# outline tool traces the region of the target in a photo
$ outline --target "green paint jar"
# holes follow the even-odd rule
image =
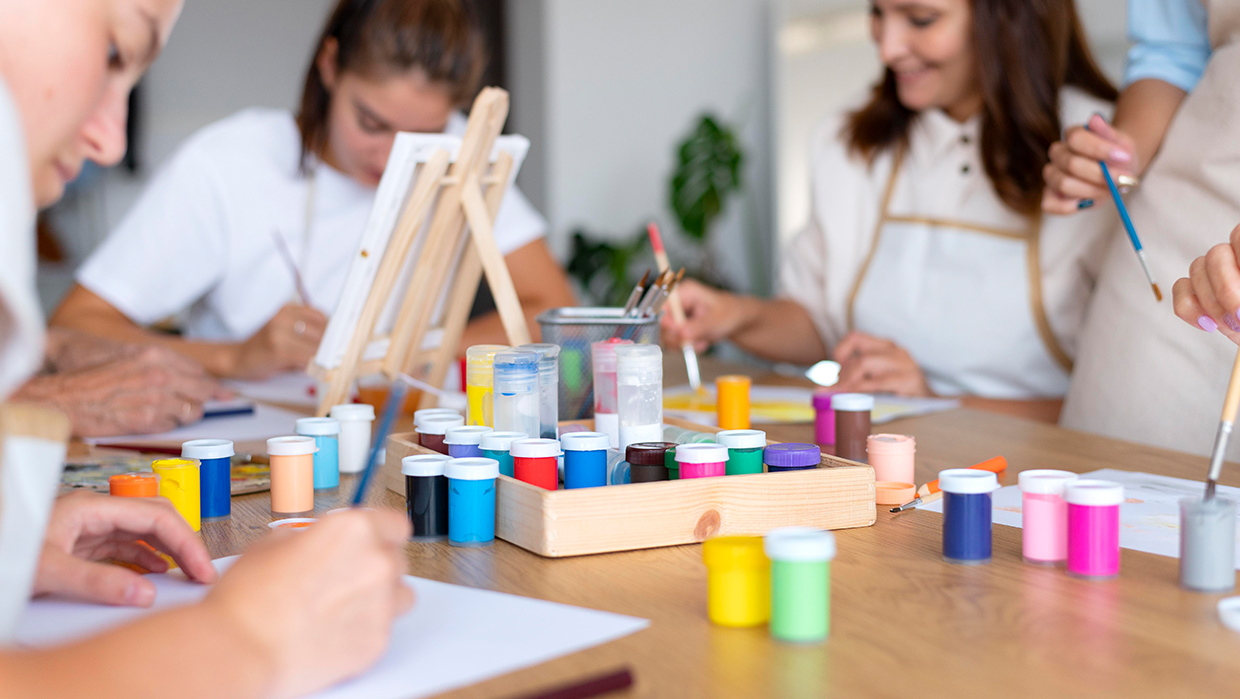
[[[790,527],[769,531],[764,538],[764,550],[771,563],[771,613],[769,627],[772,636],[781,641],[805,643],[820,642],[829,635],[830,562],[836,553],[835,537],[831,532],[799,527]]]
[[[763,473],[763,452],[766,445],[766,436],[764,431],[749,429],[723,430],[715,435],[718,443],[728,448],[729,457],[726,466],[726,476]]]
[[[665,453],[664,459],[669,475],[668,480],[679,480],[680,476],[680,470],[679,463],[675,461],[675,448],[669,448]]]

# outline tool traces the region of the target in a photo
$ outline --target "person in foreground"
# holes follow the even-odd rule
[[[11,649],[15,628],[0,628],[0,697],[188,697],[291,697],[319,689],[364,670],[383,653],[393,619],[412,605],[412,592],[400,581],[408,523],[395,512],[349,511],[326,517],[315,527],[299,532],[276,532],[255,544],[223,575],[219,577],[201,540],[165,499],[122,499],[83,493],[58,499],[47,524],[29,523],[0,537],[28,537],[44,542],[32,582],[0,584],[0,606],[24,605],[28,590],[106,604],[149,606],[154,602],[152,584],[133,572],[103,561],[119,559],[160,573],[167,565],[138,542],[146,542],[171,556],[192,581],[215,584],[201,603],[155,614],[79,642],[41,650]],[[43,332],[34,284],[34,208],[54,201],[87,158],[111,166],[123,154],[127,93],[164,44],[180,10],[180,0],[0,0],[0,401],[37,370],[43,353]],[[5,474],[33,466],[7,456],[0,464],[0,483],[22,482]],[[26,493],[0,489],[0,508],[13,507]],[[0,569],[19,565],[0,560]]]

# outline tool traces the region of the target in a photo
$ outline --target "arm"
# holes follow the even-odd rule
[[[551,255],[543,239],[540,238],[504,256],[534,342],[539,341],[539,327],[535,319],[541,313],[552,308],[576,305],[576,301],[564,272]],[[470,346],[478,344],[509,344],[498,313],[493,311],[473,319],[467,326],[463,334],[459,351],[460,355]]]

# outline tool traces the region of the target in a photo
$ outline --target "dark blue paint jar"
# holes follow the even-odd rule
[[[231,459],[235,452],[233,441],[218,439],[200,439],[184,442],[182,446],[182,457],[200,461],[200,498],[201,518],[205,519],[230,517],[231,513]]]
[[[607,434],[599,432],[577,432],[563,435],[561,439],[561,448],[564,454],[564,481],[566,489],[606,486],[607,482],[607,451],[611,441]]]
[[[997,475],[991,472],[972,469],[948,469],[939,473],[939,486],[943,493],[943,559],[950,562],[969,564],[983,563],[990,560],[992,553],[992,492],[998,488]]]
[[[445,469],[450,457],[440,454],[417,454],[402,458],[401,471],[405,478],[407,502],[407,513],[411,524],[412,534],[411,539],[415,541],[438,541],[447,538],[449,529],[449,485]]]

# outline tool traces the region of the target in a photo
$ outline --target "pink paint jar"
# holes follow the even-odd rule
[[[1022,551],[1024,560],[1029,563],[1041,565],[1055,565],[1067,559],[1067,534],[1068,508],[1063,496],[1065,486],[1078,478],[1077,474],[1060,470],[1041,469],[1024,471],[1019,474],[1018,481],[1022,496]]]
[[[674,458],[680,469],[680,479],[687,479],[722,476],[726,474],[726,465],[729,455],[727,446],[711,443],[681,444],[676,448]]]
[[[1067,504],[1067,571],[1074,576],[1103,579],[1118,576],[1120,564],[1119,525],[1119,509],[1124,497],[1122,485],[1110,481],[1087,479],[1078,479],[1065,485],[1063,498]]]
[[[831,397],[837,392],[829,390],[818,390],[813,393],[812,404],[815,411],[815,442],[820,445],[833,445],[835,441],[835,415],[831,405]]]
[[[911,436],[891,434],[879,434],[867,436],[867,448],[868,462],[875,472],[875,481],[892,481],[906,483],[915,483],[914,472],[915,439]]]

